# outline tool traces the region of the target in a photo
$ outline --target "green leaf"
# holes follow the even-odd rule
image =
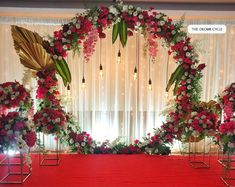
[[[123,21],[119,22],[119,28],[118,26],[120,40],[123,47],[125,47],[127,42],[127,23],[126,22],[122,20]]]
[[[55,63],[56,69],[59,74],[62,78],[65,86],[68,85],[66,84],[71,82],[71,75],[68,65],[64,59],[60,60],[62,61],[55,60]]]
[[[119,26],[119,23],[117,23],[113,26],[112,39],[112,43],[114,44],[117,38],[119,31],[118,33],[119,29],[118,30]]]
[[[167,85],[166,90],[168,92],[170,88],[174,83],[177,79],[180,79],[184,72],[184,69],[182,65],[179,65],[173,73],[172,73]]]
[[[176,78],[175,83],[174,90],[173,91],[174,95],[175,95],[179,84],[181,80],[181,78],[184,73],[184,71],[180,71],[180,72]]]

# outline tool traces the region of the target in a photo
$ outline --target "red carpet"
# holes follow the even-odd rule
[[[25,187],[99,187],[131,187],[129,186],[138,187],[224,187],[224,185],[219,178],[222,171],[221,167],[214,157],[211,161],[211,169],[192,169],[188,162],[188,157],[178,156],[160,156],[138,155],[63,155],[62,160],[59,166],[39,166],[38,161],[38,156],[33,154],[33,167],[32,176],[22,185],[16,185],[2,184],[0,187],[6,186],[13,187],[17,186],[18,187],[24,186]],[[0,176],[4,173],[4,167],[0,165]]]

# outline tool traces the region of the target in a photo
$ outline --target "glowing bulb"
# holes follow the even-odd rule
[[[85,82],[85,78],[83,76],[82,81],[82,89],[85,89],[86,85]]]
[[[119,49],[118,53],[117,62],[118,64],[121,63],[121,53]]]
[[[137,68],[135,66],[134,73],[134,75],[133,76],[135,81],[137,78]]]
[[[100,78],[103,79],[103,68],[101,63],[99,69],[100,70],[99,75],[100,73]]]
[[[152,82],[150,78],[149,80],[148,88],[151,92],[152,88]]]

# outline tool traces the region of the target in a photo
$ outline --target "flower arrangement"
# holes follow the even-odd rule
[[[45,69],[45,70],[37,72],[38,82],[37,80],[38,85],[36,98],[38,99],[40,103],[39,105],[39,109],[34,116],[33,119],[34,122],[38,132],[42,132],[46,134],[59,134],[60,130],[66,128],[66,118],[65,113],[62,108],[60,104],[60,100],[58,98],[59,93],[57,89],[57,81],[58,81],[55,74],[55,70],[51,70]]]
[[[219,102],[221,107],[224,111],[225,115],[225,120],[231,118],[233,115],[234,110],[235,112],[235,83],[233,83],[229,85],[222,93],[222,94],[219,95]]]
[[[64,111],[58,108],[43,108],[35,114],[33,120],[37,129],[37,131],[42,132],[46,134],[52,134],[57,133],[62,129],[66,127],[66,120],[65,116]]]
[[[22,108],[30,108],[32,105],[32,100],[31,100],[29,92],[25,89],[23,85],[16,81],[17,82],[6,82],[2,84],[0,84],[0,110],[3,111],[4,111],[11,108]]]
[[[23,152],[27,152],[28,148],[29,148],[33,147],[36,141],[36,134],[34,130],[34,125],[30,122],[28,118],[22,117],[20,113],[18,112],[10,112],[6,115],[2,115],[0,119],[0,151],[3,152],[9,150],[9,149],[16,150]]]
[[[225,154],[228,150],[231,154],[232,153],[235,151],[235,117],[231,117],[231,118],[227,120],[219,126],[219,134],[217,136],[217,140],[220,141],[223,147],[223,151]]]
[[[185,125],[183,140],[189,140],[189,142],[191,137],[192,139],[192,137],[201,139],[205,137],[206,136],[210,136],[215,134],[217,123],[217,117],[215,113],[206,110],[203,110],[199,111],[195,111],[190,113],[187,118],[186,123],[186,127]]]

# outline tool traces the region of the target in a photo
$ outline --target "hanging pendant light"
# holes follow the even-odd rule
[[[85,75],[84,77],[85,65],[84,66],[85,63],[83,59],[83,72],[82,85],[82,89],[85,89],[86,88]]]
[[[137,80],[138,74],[138,70],[137,70],[139,59],[139,51],[138,36],[138,32],[137,30],[136,37],[136,62],[134,70],[134,76],[133,74],[134,80]]]
[[[102,46],[102,40],[100,40],[100,48],[99,52],[100,50],[99,59],[100,57],[99,62],[100,60],[99,72],[100,78],[103,79],[103,68],[101,60],[103,60],[101,58],[101,54],[102,50],[101,52]]]
[[[134,72],[134,76],[133,74],[134,80],[137,80],[137,67],[135,65]]]
[[[101,79],[103,79],[103,68],[102,64],[100,64],[99,69],[99,74]]]
[[[149,78],[148,84],[148,88],[151,92],[152,88],[152,82],[151,78]]]
[[[152,89],[152,85],[151,74],[150,69],[151,61],[151,57],[149,57],[149,75],[148,88],[150,92]]]
[[[85,77],[83,75],[82,82],[82,89],[85,89],[86,88]]]
[[[119,48],[117,59],[117,63],[120,64],[121,62],[121,53]]]

